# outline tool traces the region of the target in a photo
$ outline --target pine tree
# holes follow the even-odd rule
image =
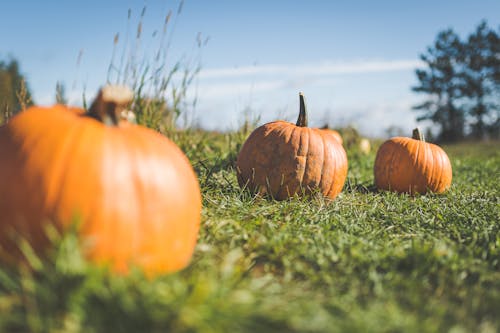
[[[423,113],[422,115],[417,118],[418,121],[429,120],[439,125],[441,129],[439,139],[446,141],[455,141],[464,138],[465,122],[465,116],[464,111],[460,106],[459,100],[462,98],[462,82],[460,72],[460,61],[462,53],[462,45],[458,36],[450,29],[439,33],[433,46],[427,49],[427,53],[421,55],[421,60],[427,65],[427,69],[416,69],[416,75],[421,85],[411,88],[416,92],[428,94],[427,100],[421,104],[414,107],[414,109]]]
[[[475,138],[482,139],[488,136],[499,137],[500,126],[500,36],[495,31],[488,28],[487,24],[484,20],[478,26],[475,32],[470,35],[464,46],[465,63],[464,74],[465,83],[463,93],[468,98],[467,107],[468,114],[471,118],[471,135]]]
[[[413,108],[422,114],[416,120],[429,120],[440,126],[441,131],[438,138],[442,141],[456,141],[468,136],[478,139],[489,137],[500,137],[500,34],[489,28],[484,20],[477,26],[476,30],[463,41],[450,29],[439,33],[433,46],[428,48],[426,53],[420,56],[427,68],[415,70],[420,84],[412,88],[415,92],[427,94],[427,99],[421,104]]]

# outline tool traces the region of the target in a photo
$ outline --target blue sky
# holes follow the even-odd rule
[[[431,45],[440,29],[452,28],[463,37],[472,31],[483,18],[493,27],[500,25],[500,0],[386,1],[231,1],[185,0],[180,15],[175,15],[180,1],[89,0],[85,1],[1,1],[0,10],[0,60],[12,56],[19,60],[22,72],[26,75],[36,102],[40,104],[53,104],[56,81],[64,82],[71,104],[81,104],[83,90],[90,99],[108,77],[108,69],[113,53],[113,38],[117,32],[121,36],[116,48],[115,64],[127,45],[131,46],[142,8],[146,6],[141,42],[137,56],[152,59],[148,52],[156,50],[161,33],[151,37],[155,30],[162,30],[165,17],[171,8],[175,14],[168,26],[168,65],[179,59],[200,61],[202,69],[189,92],[189,98],[197,97],[197,107],[188,111],[188,120],[211,129],[231,129],[240,125],[246,116],[259,119],[259,124],[279,118],[294,121],[298,108],[298,92],[303,91],[307,98],[311,125],[320,126],[327,122],[334,127],[352,124],[368,136],[384,136],[387,127],[394,125],[409,133],[415,125],[415,114],[410,107],[422,99],[409,90],[416,82],[414,70],[420,65],[418,55]],[[200,49],[195,46],[198,34],[210,41]],[[126,17],[130,8],[132,15],[129,24]],[[129,42],[125,41],[128,30]]]

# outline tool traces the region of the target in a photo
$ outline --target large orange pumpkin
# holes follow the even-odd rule
[[[48,244],[45,229],[45,223],[52,223],[62,232],[76,219],[80,220],[79,231],[85,255],[92,261],[108,264],[114,271],[125,273],[133,266],[141,267],[145,272],[152,275],[178,270],[187,265],[193,253],[199,228],[201,209],[201,196],[197,178],[187,158],[175,144],[155,131],[120,120],[120,113],[133,97],[132,92],[124,87],[108,86],[103,88],[87,114],[81,109],[57,105],[50,107],[32,107],[12,118],[10,122],[0,129],[0,242],[5,260],[17,259],[19,255],[13,235],[19,235],[27,239],[38,253],[43,252]]]
[[[279,201],[296,195],[307,194],[318,191],[327,197],[333,199],[341,192],[347,175],[347,159],[345,150],[339,142],[330,134],[320,129],[307,127],[307,117],[304,96],[300,93],[300,113],[296,124],[283,121],[277,121],[265,124],[253,131],[242,147],[237,158],[237,174],[239,185],[257,193],[268,194]]]
[[[400,137],[395,137],[388,140],[382,144],[377,152],[374,168],[375,185],[380,189],[414,194],[419,193],[423,194],[429,191],[437,193],[442,193],[450,187],[452,178],[452,168],[448,157],[444,150],[437,145],[425,142],[423,136],[418,129],[415,129],[412,138]]]

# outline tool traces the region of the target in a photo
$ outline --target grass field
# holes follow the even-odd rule
[[[232,164],[245,135],[190,132],[170,135],[189,156],[198,174],[203,196],[203,215],[198,244],[191,265],[180,272],[148,281],[138,270],[126,277],[112,276],[104,269],[87,264],[80,256],[75,235],[70,233],[55,241],[55,249],[49,259],[30,258],[35,270],[0,268],[0,332],[375,332],[500,332],[500,150],[497,143],[470,143],[445,147],[453,164],[453,186],[445,195],[411,196],[374,192],[372,170],[375,152],[367,156],[349,149],[349,178],[340,196],[330,204],[320,198],[300,199],[278,202],[254,197],[238,188]]]

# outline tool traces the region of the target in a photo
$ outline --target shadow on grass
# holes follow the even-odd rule
[[[376,186],[372,183],[367,182],[363,183],[358,182],[354,181],[350,181],[349,178],[345,183],[343,191],[347,192],[348,193],[356,193],[356,192],[365,194],[370,193],[377,193],[379,192]]]

